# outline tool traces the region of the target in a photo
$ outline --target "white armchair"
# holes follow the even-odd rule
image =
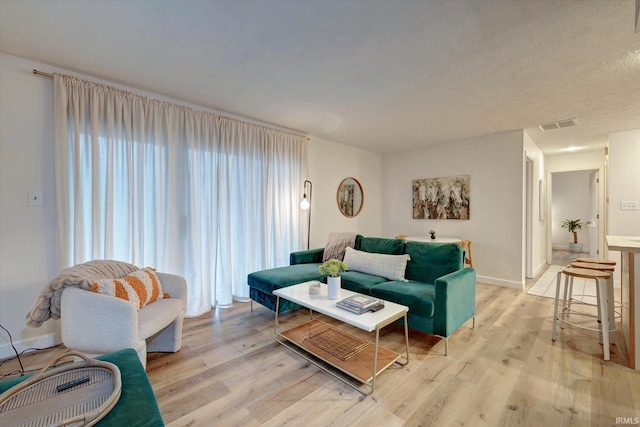
[[[62,340],[66,347],[92,356],[108,353],[126,348],[135,349],[142,363],[146,367],[146,352],[175,352],[180,349],[184,314],[186,309],[187,288],[185,279],[179,276],[157,272],[164,292],[169,294],[170,298],[166,298],[147,305],[138,310],[130,303],[121,299],[81,289],[77,287],[66,287],[62,293],[61,304],[61,324]]]

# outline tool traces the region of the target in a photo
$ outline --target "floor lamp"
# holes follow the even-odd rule
[[[308,230],[307,243],[307,249],[311,248],[310,247],[310,234],[311,214],[310,205],[311,207],[312,185],[310,180],[305,180],[303,184],[304,193],[303,198],[300,204],[300,208],[305,211],[308,210],[308,225],[307,232]],[[309,190],[308,193],[308,199],[307,196],[307,182]]]

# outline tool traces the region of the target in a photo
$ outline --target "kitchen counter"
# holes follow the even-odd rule
[[[621,251],[621,263],[620,267],[621,277],[622,313],[622,329],[629,353],[629,364],[632,369],[640,370],[640,236],[606,236],[607,246],[610,251]]]
[[[629,252],[636,253],[640,252],[640,236],[606,236],[607,241],[608,249],[614,251]]]

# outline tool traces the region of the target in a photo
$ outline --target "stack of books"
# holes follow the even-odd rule
[[[376,311],[384,307],[384,302],[380,299],[360,294],[355,294],[340,301],[335,304],[341,308],[357,314],[361,314],[368,311]]]

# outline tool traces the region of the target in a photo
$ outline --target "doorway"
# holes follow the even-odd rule
[[[577,257],[597,257],[599,250],[599,188],[599,170],[583,170],[551,173],[551,265],[566,265]],[[582,245],[581,249],[577,252],[572,252],[569,247],[569,242],[573,241],[573,234],[559,225],[566,219],[580,219],[581,227],[577,232],[578,243]]]

